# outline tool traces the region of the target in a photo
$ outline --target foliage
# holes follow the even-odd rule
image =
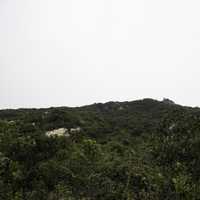
[[[161,102],[150,99],[145,99],[140,101],[128,102],[109,102],[105,104],[95,104],[88,106],[73,108],[66,107],[43,109],[32,109],[4,110],[0,111],[0,199],[5,200],[103,200],[167,200],[171,199],[182,200],[193,200],[200,199],[200,156],[200,108],[183,107],[166,101]],[[46,131],[64,127],[70,132],[70,137],[46,137]],[[81,131],[75,132],[69,130],[74,130],[79,126]]]

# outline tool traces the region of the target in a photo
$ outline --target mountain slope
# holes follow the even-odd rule
[[[100,103],[76,108],[64,107],[38,109],[0,110],[0,199],[11,200],[21,199],[38,200],[72,200],[76,199],[85,200],[122,200],[126,199],[147,200],[167,200],[171,199],[190,200],[200,199],[200,167],[200,109],[180,106],[168,100],[158,101],[151,99],[145,99],[131,102],[109,102],[104,104]]]

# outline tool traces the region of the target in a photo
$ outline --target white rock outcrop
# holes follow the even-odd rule
[[[55,129],[51,131],[47,131],[46,134],[46,136],[50,137],[54,137],[58,136],[58,137],[62,136],[69,137],[70,135],[68,129],[64,128],[58,128],[60,129]]]
[[[71,128],[70,130],[70,133],[79,133],[81,130],[81,128],[79,127],[75,128]]]
[[[170,132],[171,131],[174,130],[175,126],[176,128],[176,123],[172,123],[169,127]]]

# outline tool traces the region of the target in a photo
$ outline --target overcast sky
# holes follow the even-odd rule
[[[154,98],[160,100],[164,97],[169,98],[180,104],[194,106],[200,106],[200,0],[85,0],[0,0],[0,108],[38,107],[61,106],[79,106],[96,102],[133,100],[144,98]]]

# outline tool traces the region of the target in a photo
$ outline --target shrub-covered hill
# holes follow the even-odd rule
[[[78,199],[83,200],[129,200],[184,199],[192,200],[200,199],[200,118],[200,109],[180,106],[175,104],[171,100],[158,101],[150,99],[128,102],[110,102],[103,104],[99,103],[87,106],[72,108],[64,107],[41,109],[0,110],[0,199],[11,200],[19,199],[42,200]]]
[[[87,134],[91,135],[98,137],[105,137],[105,133],[106,134],[122,131],[128,131],[132,134],[140,134],[144,132],[151,131],[155,130],[161,119],[162,118],[169,113],[172,112],[184,110],[191,110],[188,108],[184,108],[180,106],[174,104],[170,104],[150,99],[146,99],[137,101],[129,102],[109,102],[104,104],[100,103],[87,106],[79,107],[74,108],[64,107],[41,109],[29,109],[7,110],[0,110],[0,119],[4,121],[11,122],[18,124],[23,124],[27,126],[33,124],[39,129],[43,131],[63,127],[69,128],[72,127],[81,127]]]

